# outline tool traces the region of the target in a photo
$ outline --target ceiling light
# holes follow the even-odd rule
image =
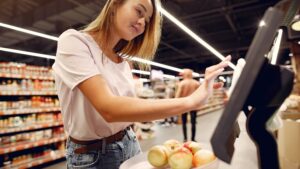
[[[7,24],[3,23],[0,22],[0,26],[6,28],[21,32],[32,35],[37,36],[48,39],[56,41],[58,41],[58,37],[53,36],[30,30]],[[182,72],[184,70],[182,69],[181,69],[163,64],[147,60],[135,57],[132,57],[131,60],[138,62],[145,63],[143,64],[148,64],[159,67],[174,71],[178,72]],[[210,46],[195,34],[192,32],[196,38],[198,37],[199,39],[203,41],[205,48],[206,46],[210,49],[209,50],[215,51],[213,53],[218,55],[220,59],[225,57],[218,52]],[[55,56],[48,57],[50,56],[48,55],[49,56],[42,54],[34,54],[31,52],[27,52],[23,53],[19,53],[19,54],[23,54],[31,56],[46,56],[41,58],[45,58],[49,59],[55,59]],[[2,51],[6,51],[8,52],[12,50],[13,51],[18,51],[18,50],[3,48],[2,47]],[[195,72],[193,72],[193,76],[196,77],[200,77],[200,74]],[[171,15],[161,8],[164,13],[165,14],[169,14],[168,16],[171,17],[175,18]],[[234,69],[235,66],[231,63],[228,65]],[[29,55],[28,53],[32,53],[34,55]],[[181,24],[179,21],[178,22]],[[185,27],[183,24],[182,25]]]
[[[31,52],[19,50],[7,48],[0,47],[0,51],[2,51],[6,52],[19,54],[31,56],[42,58],[51,59],[55,59],[55,56],[43,54]]]
[[[51,59],[55,60],[56,57],[51,55],[42,54],[38,53],[25,51],[13,49],[8,48],[0,47],[0,51],[2,51],[12,53],[20,54],[30,56],[38,57],[40,58]],[[132,69],[132,73],[136,73],[144,75],[148,75],[152,74],[150,72],[138,70]],[[175,76],[172,75],[168,75],[164,74],[163,77],[170,79],[175,79]]]
[[[151,65],[159,67],[170,70],[178,72],[182,72],[184,70],[182,69],[181,69],[167,65],[151,61],[143,59],[137,57],[133,57],[129,59],[131,60],[142,63]],[[198,73],[193,72],[193,76],[195,77],[199,77],[200,74]]]
[[[220,59],[223,60],[225,59],[225,57],[210,45],[201,38],[187,27],[173,16],[164,9],[161,6],[159,9],[164,16],[165,16],[174,23],[185,32],[193,38],[199,43],[209,50],[211,52]],[[235,65],[230,62],[229,65],[232,69],[235,69]]]
[[[291,28],[295,31],[300,31],[300,15],[296,15],[291,23]]]
[[[266,25],[265,21],[263,20],[261,20],[259,24],[259,27],[262,27]]]
[[[48,39],[56,41],[58,41],[58,37],[53,36],[37,32],[15,26],[3,23],[0,22],[0,26],[6,28],[21,32],[32,35],[37,36]],[[162,64],[151,61],[150,61],[143,59],[135,57],[131,58],[131,60],[132,60],[143,63],[153,65],[159,67],[160,67],[171,70],[178,72],[182,72],[183,70],[178,68]],[[199,77],[199,74],[197,73],[193,73],[193,76],[198,77]],[[9,52],[9,50],[5,50],[8,52]],[[13,50],[15,49],[10,49]],[[21,54],[20,52],[19,54]],[[35,56],[34,54],[33,56]],[[44,58],[46,58],[45,56]]]
[[[0,27],[2,27],[10,29],[21,32],[28,34],[34,35],[37,36],[48,39],[56,41],[59,39],[57,37],[41,33],[34,31],[33,31],[26,29],[22,28],[7,24],[3,23],[0,22]]]
[[[152,74],[148,71],[137,70],[133,69],[132,72],[133,73],[135,73],[143,75],[148,75]]]

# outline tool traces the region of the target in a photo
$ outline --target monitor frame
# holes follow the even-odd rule
[[[217,157],[225,162],[230,163],[234,152],[234,145],[236,138],[239,134],[239,126],[237,123],[237,119],[242,110],[244,110],[248,119],[247,120],[247,125],[248,133],[257,147],[260,166],[260,168],[265,168],[263,165],[270,163],[270,159],[263,159],[262,154],[267,153],[264,151],[260,151],[264,143],[259,142],[260,138],[255,138],[257,133],[262,134],[257,137],[270,137],[269,141],[272,142],[272,147],[268,148],[273,152],[276,144],[275,140],[266,132],[265,123],[275,112],[289,94],[293,84],[289,81],[293,81],[293,73],[282,69],[279,67],[270,66],[265,56],[266,56],[270,49],[278,29],[281,25],[285,13],[275,8],[271,7],[266,11],[262,20],[265,22],[265,26],[260,26],[257,31],[246,56],[246,64],[243,69],[230,98],[219,121],[211,139],[212,148]],[[267,78],[270,74],[275,82],[279,81],[275,89],[278,89],[278,93],[274,93],[273,98],[260,101],[266,101],[263,103],[257,103],[254,99],[263,93],[257,92],[261,85],[265,87],[268,82],[262,79]],[[262,125],[262,128],[253,128],[253,123],[258,119]],[[275,99],[277,104],[270,109],[266,109]],[[274,169],[279,168],[279,164],[276,154],[273,157],[278,162],[274,165]],[[249,110],[248,107],[251,104],[255,104],[253,105],[260,108]],[[283,73],[289,77],[287,78],[282,78]],[[282,85],[288,89],[281,90]],[[248,114],[252,114],[250,119]],[[277,146],[276,148],[276,152],[277,154]],[[266,121],[259,120],[261,119]]]

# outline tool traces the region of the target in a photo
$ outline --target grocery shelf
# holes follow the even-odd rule
[[[46,163],[60,159],[65,157],[65,151],[59,150],[55,151],[52,151],[49,155],[45,155],[40,157],[26,160],[16,164],[8,165],[2,168],[5,169],[21,169],[35,167]]]
[[[44,108],[28,108],[16,109],[12,109],[0,110],[0,116],[5,115],[18,115],[25,114],[42,113],[49,112],[60,111],[60,107],[46,107]]]
[[[31,79],[46,80],[54,80],[54,78],[52,77],[34,76],[21,74],[16,74],[4,73],[0,73],[0,78],[8,78],[23,79]]]
[[[57,95],[56,91],[54,90],[52,91],[0,91],[0,96],[19,96],[34,95],[51,95],[49,96]]]
[[[33,130],[47,128],[61,126],[63,125],[63,123],[61,120],[60,122],[48,123],[42,123],[42,124],[40,123],[27,126],[20,126],[12,128],[5,128],[0,129],[0,134],[5,134],[19,132]]]
[[[3,146],[0,146],[0,155],[1,155],[14,152],[28,149],[41,146],[50,144],[58,142],[64,141],[68,138],[65,136],[58,136],[60,137],[56,137],[48,139],[42,139],[38,141],[34,142],[30,141],[21,142],[17,143],[15,143]]]
[[[49,67],[29,65],[23,63],[5,62],[0,62],[0,79],[2,80],[0,94],[0,160],[2,164],[0,164],[0,169],[15,168],[30,168],[62,158],[65,156],[65,151],[62,147],[67,138],[65,134],[62,131],[63,122],[62,122],[60,113],[61,109],[58,105],[57,91],[55,90],[54,79],[51,68]],[[51,145],[51,151],[40,154],[31,151],[32,148],[38,147],[43,149],[48,147]],[[8,158],[7,163],[4,163],[4,158]],[[60,145],[60,149],[56,147]]]

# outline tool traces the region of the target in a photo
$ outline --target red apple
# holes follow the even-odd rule
[[[179,147],[172,152],[169,157],[169,164],[171,168],[172,169],[190,169],[192,166],[193,156],[191,152],[191,151],[184,147]]]
[[[198,151],[194,154],[193,161],[193,166],[195,167],[199,167],[203,165],[207,164],[215,160],[216,158],[212,151],[204,149],[202,149]]]
[[[183,146],[187,148],[194,154],[202,148],[200,143],[199,143],[192,141],[187,141],[189,142],[185,142]]]
[[[179,142],[179,141],[174,139],[170,139],[170,140],[165,141],[163,145],[171,152],[178,148],[182,146],[181,142]]]
[[[168,162],[168,154],[169,152],[165,146],[159,145],[155,145],[157,146],[154,146],[149,150],[147,158],[148,158],[148,161],[152,166],[157,167],[161,167],[165,166]]]

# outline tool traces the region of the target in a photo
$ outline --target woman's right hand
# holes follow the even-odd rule
[[[207,102],[209,97],[212,95],[213,91],[213,89],[219,88],[223,86],[223,83],[215,83],[214,80],[223,72],[225,67],[227,67],[231,59],[231,57],[229,54],[223,61],[216,65],[211,66],[205,69],[205,77],[203,82],[195,92],[189,96],[188,97],[189,103],[191,103],[192,110],[199,108],[201,106]]]

